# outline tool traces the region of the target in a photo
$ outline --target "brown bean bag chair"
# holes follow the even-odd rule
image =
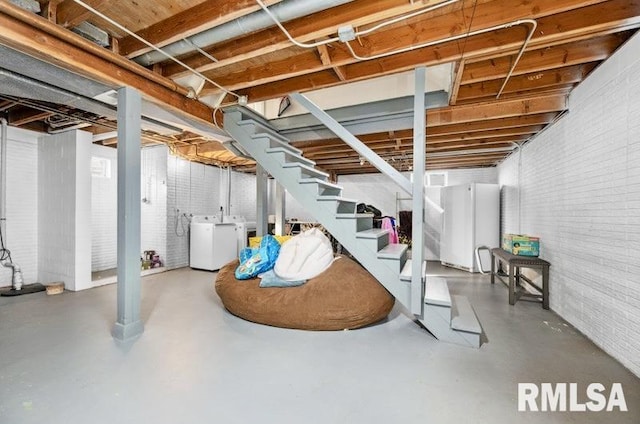
[[[359,328],[380,321],[388,315],[396,301],[383,286],[364,268],[349,258],[343,257],[334,262],[329,268],[316,277],[297,287],[277,288],[259,288],[260,279],[236,280],[234,273],[238,265],[237,260],[226,265],[219,271],[214,288],[225,306],[232,314],[253,322],[280,327],[310,330],[338,330]]]

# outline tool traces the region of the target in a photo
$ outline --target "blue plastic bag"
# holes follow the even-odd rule
[[[235,277],[240,280],[249,279],[254,277],[261,273],[271,270],[274,266],[280,250],[280,245],[276,238],[270,235],[267,235],[262,238],[259,248],[245,248],[240,251],[240,263],[235,272]]]

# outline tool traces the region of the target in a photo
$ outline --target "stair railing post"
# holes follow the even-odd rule
[[[415,68],[414,120],[413,137],[413,182],[412,205],[412,265],[411,296],[411,313],[422,317],[423,311],[424,286],[422,276],[422,264],[425,259],[424,248],[424,182],[426,155],[426,124],[425,99],[426,71],[425,67]]]

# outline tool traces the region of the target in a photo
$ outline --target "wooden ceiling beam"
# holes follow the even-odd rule
[[[506,129],[512,129],[516,130],[523,127],[538,126],[545,126],[553,121],[557,117],[557,112],[550,112],[525,116],[519,116],[507,118],[487,119],[481,121],[431,127],[427,122],[427,139],[437,136],[460,134],[467,134],[478,132]],[[387,132],[358,135],[359,139],[364,142],[372,142],[388,140],[412,140],[413,134],[413,130],[402,130],[398,131],[394,131],[392,136]],[[345,144],[339,138],[332,138],[319,141],[303,141],[291,143],[296,147],[304,150],[316,147],[321,149],[326,146],[339,145]]]
[[[361,28],[367,25],[421,9],[430,4],[437,3],[441,0],[424,0],[420,2],[409,2],[405,0],[353,0],[355,1],[304,17],[286,23],[286,28],[294,38],[300,42],[310,42],[330,36],[336,36],[338,27],[345,25],[352,25],[357,28]],[[185,63],[201,72],[223,67],[292,47],[291,43],[278,27],[272,27],[242,38],[217,45],[205,50],[219,61],[215,63],[198,54],[185,58]],[[168,64],[165,70],[165,75],[175,77],[187,74],[182,67]],[[458,5],[446,7],[446,11],[459,10]]]
[[[47,112],[33,109],[26,107],[19,106],[11,109],[8,115],[7,120],[10,125],[15,126],[21,126],[33,122],[45,119],[53,115],[53,112]]]
[[[56,22],[60,25],[66,28],[73,28],[82,22],[87,20],[93,16],[91,12],[79,4],[72,0],[65,0],[58,4],[55,12],[56,18]],[[99,10],[109,4],[112,0],[84,0],[85,3],[97,10]]]
[[[471,135],[449,136],[427,138],[426,147],[444,145],[454,142],[458,142],[491,141],[497,142],[516,141],[525,140],[543,128],[541,125],[536,127],[522,127],[525,129],[514,131],[509,129],[505,130],[498,130],[479,133],[471,133]],[[341,144],[331,144],[321,147],[312,147],[308,148],[297,146],[303,150],[305,156],[311,159],[315,159],[323,155],[334,154],[334,155],[353,152],[353,148],[343,143]],[[399,150],[398,147],[412,150],[413,144],[413,140],[408,138],[398,145],[396,139],[388,139],[378,140],[374,142],[366,142],[367,147],[375,151],[383,149],[387,149],[391,152]]]
[[[169,18],[156,23],[137,32],[140,37],[159,47],[175,42],[257,11],[261,9],[255,0],[237,0],[233,1],[223,0],[207,0],[195,6],[185,10]],[[120,39],[120,53],[128,57],[135,57],[150,51],[150,48],[130,35]],[[267,6],[278,3],[283,0],[263,0]]]
[[[468,133],[498,129],[506,129],[540,125],[545,126],[554,120],[558,114],[554,112],[504,118],[492,119],[486,119],[481,121],[450,125],[435,127],[430,127],[427,121],[427,137],[442,135],[448,135],[464,133]]]
[[[546,17],[539,20],[540,26],[544,26],[545,31],[537,30],[530,46],[536,45],[540,48],[566,43],[565,37],[593,36],[595,32],[611,32],[627,30],[629,26],[636,27],[640,26],[640,17],[636,16],[640,11],[627,7],[617,10],[614,15],[608,14],[609,7],[606,3],[588,7],[589,16],[595,16],[590,19],[591,26],[581,27],[579,23],[583,9]],[[461,53],[458,42],[451,42],[436,46],[399,54],[372,61],[358,62],[353,59],[343,46],[336,46],[332,59],[335,65],[344,65],[350,82],[370,78],[372,74],[381,75],[396,73],[412,69],[416,66],[431,65],[460,59]],[[244,85],[251,87],[240,90],[240,94],[246,95],[254,101],[264,100],[283,96],[292,91],[303,91],[331,86],[338,83],[335,78],[326,78],[321,75],[317,64],[306,61],[299,62],[291,57],[289,65],[295,64],[295,75],[282,72],[279,74],[283,84],[276,83],[257,85],[247,81],[235,80],[220,73],[208,75],[217,81],[220,76],[225,83],[237,87]],[[521,40],[524,36],[523,28],[513,27],[505,30],[494,31],[485,36],[470,37],[465,44],[465,56],[468,60],[490,54],[513,54],[521,45]],[[380,39],[379,43],[371,41],[365,46],[369,55],[389,50],[388,39],[397,44],[399,39],[406,39],[408,35],[402,36],[394,31],[369,36],[368,39]],[[253,75],[257,80],[274,77],[258,73]],[[286,64],[280,62],[277,69],[286,70]],[[415,36],[408,39],[414,44],[425,40],[415,40]],[[566,15],[566,23],[557,16]],[[250,65],[245,63],[244,69]],[[430,25],[430,31],[425,33],[432,34]]]
[[[523,55],[514,71],[513,76],[538,72],[591,62],[601,61],[608,57],[630,36],[632,31],[625,31],[620,33],[606,35],[601,37],[526,51]],[[505,78],[514,60],[513,56],[496,57],[466,64],[460,83],[466,85],[494,79]]]
[[[554,69],[547,71],[539,71],[534,73],[515,76],[512,76],[504,87],[503,93],[509,93],[576,84],[582,81],[597,65],[597,63],[589,63],[587,64],[575,65],[563,68]],[[478,83],[462,85],[458,92],[458,99],[462,101],[476,98],[489,97],[494,97],[499,91],[503,84],[504,79],[497,79]]]
[[[115,88],[125,86],[130,86],[140,91],[143,96],[172,108],[178,113],[186,113],[207,122],[211,121],[212,109],[199,101],[185,97],[188,92],[171,81],[152,73],[146,69],[94,44],[71,32],[60,28],[44,18],[29,13],[7,2],[0,1],[0,43],[23,52],[43,61],[60,67]]]
[[[484,103],[469,105],[458,105],[450,107],[435,109],[427,110],[427,121],[433,126],[457,124],[480,121],[487,119],[507,118],[551,112],[560,112],[568,109],[567,94],[549,94],[532,97],[525,97],[503,100],[496,100]]]

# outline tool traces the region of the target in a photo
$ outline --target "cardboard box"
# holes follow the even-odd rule
[[[502,248],[511,253],[516,255],[538,257],[540,248],[539,245],[539,238],[527,235],[511,234],[505,234],[503,237]]]

